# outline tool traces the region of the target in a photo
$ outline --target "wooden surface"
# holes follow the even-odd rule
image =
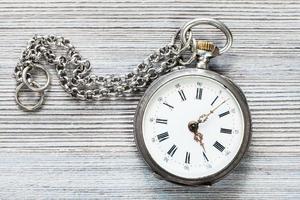
[[[0,0],[0,7],[0,189],[0,199],[37,199],[46,198],[89,199],[242,199],[300,199],[300,25],[300,2],[296,0],[271,0],[267,1],[229,0],[168,0],[138,1],[130,0],[98,1],[50,0],[46,1],[22,0],[8,1]],[[214,60],[214,70],[229,77],[241,87],[248,98],[253,120],[253,137],[250,149],[238,168],[223,180],[209,188],[205,187],[187,187],[175,185],[155,178],[138,153],[133,138],[133,117],[136,106],[141,95],[117,100],[91,103],[76,101],[63,92],[52,68],[52,85],[46,103],[41,111],[33,113],[26,113],[18,109],[14,101],[15,80],[11,76],[21,52],[25,47],[26,41],[35,34],[58,34],[69,38],[86,58],[90,58],[95,74],[128,72],[153,50],[165,45],[177,28],[187,21],[197,17],[214,17],[220,19],[231,28],[234,38],[234,44],[230,52]],[[220,42],[223,38],[219,32],[212,28],[208,28],[205,33]]]

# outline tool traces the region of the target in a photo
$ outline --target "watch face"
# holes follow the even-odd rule
[[[245,151],[250,139],[250,118],[247,105],[241,93],[231,82],[227,81],[214,73],[203,70],[193,70],[186,73],[175,73],[171,75],[166,75],[164,80],[156,81],[146,93],[138,109],[136,123],[136,134],[137,144],[147,162],[157,173],[171,181],[186,184],[199,184],[207,182],[210,183],[215,181],[229,172],[238,162]]]

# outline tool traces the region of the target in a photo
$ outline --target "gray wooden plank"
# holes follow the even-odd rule
[[[150,0],[140,1],[132,0],[96,1],[50,0],[46,1],[20,0],[10,1],[0,0],[0,149],[0,199],[37,199],[41,198],[92,199],[247,199],[300,199],[300,70],[299,66],[300,40],[300,2],[296,0],[247,1],[243,0],[209,0],[168,1]],[[141,94],[112,101],[104,101],[91,103],[76,101],[64,93],[59,85],[53,69],[49,70],[53,74],[52,87],[48,92],[46,103],[41,111],[33,113],[22,112],[15,106],[14,98],[15,81],[11,76],[15,65],[28,39],[35,34],[58,34],[69,38],[86,58],[90,58],[95,74],[117,73],[128,72],[153,50],[167,44],[177,28],[187,21],[197,17],[214,17],[220,19],[230,27],[234,36],[234,44],[230,52],[214,60],[212,69],[231,78],[243,89],[249,102],[253,120],[253,139],[249,150],[239,167],[223,180],[211,187],[188,187],[175,185],[155,178],[136,150],[132,133],[134,112]],[[205,26],[198,32],[205,31],[205,35],[196,34],[197,37],[214,39],[221,45],[223,37],[216,29]]]

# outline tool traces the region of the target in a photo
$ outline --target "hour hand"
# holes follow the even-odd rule
[[[191,132],[194,133],[194,139],[195,141],[200,143],[203,148],[203,149],[205,153],[205,149],[203,141],[203,134],[198,131],[198,122],[196,121],[191,121],[190,123],[189,121],[188,127]]]
[[[194,134],[194,140],[198,142],[199,142],[202,147],[204,151],[205,152],[206,152],[205,149],[203,141],[203,134],[199,132],[198,132]]]

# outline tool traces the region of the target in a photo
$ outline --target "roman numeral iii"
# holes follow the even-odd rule
[[[220,131],[222,133],[228,134],[232,134],[232,129],[221,128]]]

